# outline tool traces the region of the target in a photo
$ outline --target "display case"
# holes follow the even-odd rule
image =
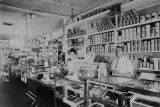
[[[155,98],[156,104],[159,104],[158,100],[160,100],[160,81],[138,80],[140,79],[132,78],[130,78],[114,76],[115,77],[112,76],[103,78],[88,80],[87,83],[88,96],[87,99],[89,99],[88,102],[89,105],[93,103],[91,102],[96,102],[101,103],[105,105],[105,107],[135,107],[137,106],[132,106],[133,101],[139,101],[134,99],[135,98],[134,96],[140,95],[138,96],[143,96],[143,98],[147,98],[144,96],[147,96],[151,98]],[[148,102],[144,99],[145,101],[143,102],[147,103],[146,106],[141,106],[143,107],[147,107]],[[160,105],[155,105],[152,107],[157,107]],[[142,102],[138,102],[136,103],[140,103]],[[153,103],[152,100],[151,103]]]
[[[132,98],[130,101],[130,107],[156,107],[160,106],[160,102],[159,104],[160,100],[159,98],[150,96],[142,95],[136,93]]]
[[[65,95],[63,99],[64,103],[65,103],[71,106],[72,107],[83,107],[82,104],[83,106],[85,95],[85,84],[80,82],[73,81],[68,79],[64,79],[62,80],[67,81],[67,83],[64,87],[65,93]]]

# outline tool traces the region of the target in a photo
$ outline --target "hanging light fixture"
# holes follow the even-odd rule
[[[25,16],[25,22],[26,28],[25,26],[26,30],[26,39],[25,37],[26,44],[27,46],[28,34],[28,20],[29,14],[26,13]]]
[[[26,14],[28,19],[32,19],[36,17],[37,16],[33,13],[28,13]]]
[[[15,24],[13,23],[7,22],[3,22],[3,25],[6,26],[12,27],[12,33],[13,37],[12,40],[13,42],[14,37],[14,30]],[[8,51],[10,51],[10,44],[9,46],[10,42],[9,40],[10,40],[8,36]],[[12,43],[12,42],[11,42],[11,43]]]
[[[26,30],[26,38],[25,39],[27,45],[28,42],[28,28],[29,20],[35,18],[37,16],[35,14],[31,12],[28,12],[24,14],[25,18],[25,24],[26,28],[25,26]]]
[[[70,5],[72,6],[71,9],[71,19],[73,22],[74,18],[74,12],[73,3]]]

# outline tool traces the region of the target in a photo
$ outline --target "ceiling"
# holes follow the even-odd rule
[[[0,3],[5,5],[12,6],[25,9],[30,10],[36,11],[39,12],[48,13],[64,16],[68,16],[72,14],[76,15],[82,12],[85,12],[94,8],[108,2],[115,1],[122,1],[120,0],[0,0]],[[72,7],[74,12],[70,11],[72,10]]]
[[[83,12],[85,12],[101,5],[108,2],[115,1],[121,1],[119,0],[0,0],[0,39],[6,40],[7,39],[15,39],[19,38],[20,39],[26,39],[26,35],[27,35],[27,39],[30,39],[39,37],[49,33],[52,33],[58,29],[62,28],[63,24],[63,17],[66,16],[71,16],[71,14],[77,15]],[[27,12],[34,13],[33,18],[28,17],[27,24],[27,34],[26,31],[26,13],[29,13]],[[4,21],[6,23],[13,24],[13,26],[3,25]]]
[[[63,19],[61,18],[56,17],[48,16],[43,15],[34,13],[33,16],[34,16],[33,18],[29,17],[27,17],[27,34],[26,31],[26,12],[20,10],[12,9],[4,7],[0,7],[0,39],[4,40],[13,39],[26,39],[26,34],[29,40],[30,39],[31,39],[39,37],[45,35],[49,33],[51,33],[60,28],[62,28],[63,24]],[[14,25],[5,25],[2,23],[12,24]]]

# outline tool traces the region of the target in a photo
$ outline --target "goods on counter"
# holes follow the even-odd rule
[[[160,58],[156,57],[158,58],[150,56],[149,56],[145,56],[141,58],[138,58],[138,64],[139,70],[160,70]]]
[[[62,78],[60,77],[65,77],[68,73],[68,71],[66,67],[66,65],[60,65],[58,66],[53,66],[52,65],[51,70],[49,74],[50,79],[54,79],[56,76]]]
[[[102,95],[102,99],[111,103],[116,104],[114,105],[119,105],[123,102],[120,101],[121,97],[120,99],[121,96],[119,94],[109,90],[108,90]]]
[[[63,86],[58,86],[60,87],[56,87],[56,96],[60,98],[63,98],[64,96],[64,91],[65,91]]]
[[[101,98],[102,95],[106,89],[106,87],[94,87],[89,91],[89,95],[92,97]]]
[[[85,81],[89,78],[92,78],[97,76],[97,64],[93,64],[87,63],[89,64],[85,63],[80,65],[80,69],[78,73],[78,77],[80,81],[84,82]]]

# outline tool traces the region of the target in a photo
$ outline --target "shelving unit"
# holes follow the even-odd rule
[[[46,59],[50,59],[50,60],[52,63],[53,64],[57,63],[60,59],[61,61],[62,47],[62,35],[59,34],[59,36],[57,37],[53,37],[49,35],[46,37],[40,39],[39,42],[40,40],[39,45],[39,49],[40,59],[44,60]],[[56,35],[54,36],[57,36],[58,34]]]
[[[31,70],[31,64],[30,66],[27,62],[28,59],[27,58],[22,60],[21,61],[20,63],[21,67],[20,65],[21,75],[21,81],[25,83],[27,83],[27,76],[30,76]]]
[[[160,20],[160,18],[156,19],[144,22],[130,25],[117,28],[116,30],[121,30],[135,27],[149,24],[159,22]]]
[[[82,35],[75,37],[67,38],[67,40],[72,39],[80,38],[81,37],[85,37],[87,38],[89,36],[101,34],[112,31],[116,32],[115,33],[115,39],[118,35],[117,36],[117,32],[125,29],[132,28],[145,25],[158,22],[160,21],[159,17],[158,19],[155,19],[147,21],[140,23],[133,24],[126,26],[118,27],[118,23],[115,23],[117,27],[113,29],[101,31],[99,32],[96,31],[96,32],[83,35]],[[101,13],[90,17],[83,20],[79,21],[76,23],[74,23],[66,27],[68,28],[65,29],[74,28],[72,27],[83,26],[80,24],[84,23],[82,24],[86,24],[86,23],[91,21],[92,20],[98,19],[100,16],[107,15],[104,13],[106,12],[102,13]],[[133,39],[129,40],[121,41],[122,42],[117,41],[117,38],[114,43],[115,43],[115,47],[117,43],[122,43],[129,42],[133,40],[146,40],[160,38],[158,37],[150,37],[148,38]],[[139,0],[137,1],[135,1],[128,4],[128,5],[138,3],[140,3],[142,5],[147,3],[142,2],[144,1]],[[122,6],[123,9],[127,7],[127,4],[123,5]],[[101,45],[99,44],[89,44],[89,46],[92,45]],[[115,22],[118,22],[117,20],[119,19],[117,18],[115,18]],[[156,2],[158,1],[156,0],[153,2],[155,6],[155,2]],[[109,11],[108,11],[105,13],[109,13]],[[139,8],[137,7],[135,6],[135,8]],[[108,17],[110,17],[109,15]],[[84,45],[86,45],[85,43]]]
[[[122,13],[120,13],[116,15],[111,16],[109,15],[110,11],[110,10],[100,13],[85,19],[69,25],[66,28],[65,35],[66,33],[66,41],[76,39],[83,38],[83,46],[70,46],[69,45],[68,50],[71,48],[76,48],[86,50],[85,54],[91,52],[92,54],[109,56],[112,57],[115,51],[115,47],[118,45],[124,45],[125,47],[128,51],[126,51],[125,54],[130,55],[136,54],[137,55],[145,53],[146,54],[159,53],[160,51],[159,47],[160,31],[160,21],[159,12],[155,9],[153,9],[157,11],[154,13],[146,13],[142,14],[143,12],[140,13],[139,11],[144,11],[149,8],[156,6],[160,4],[158,0],[150,1],[148,0],[145,2],[141,0],[137,0],[121,5],[121,7]],[[136,16],[133,18],[139,18],[138,20],[134,22],[129,24],[125,23],[127,25],[120,26],[121,18],[121,16],[130,11],[132,8],[132,14]],[[119,39],[119,32],[121,32],[125,30],[131,29],[135,27],[136,32],[135,33],[135,37],[132,37],[133,33],[130,39],[128,34],[128,39],[120,40]],[[74,28],[78,29],[85,30],[86,34],[73,37],[67,38],[68,33],[68,29],[74,29]],[[103,21],[104,18],[106,18],[105,22],[106,21],[110,22],[114,25],[112,29],[99,31],[97,27],[101,28],[101,26],[97,26],[97,24]],[[145,28],[141,28],[144,27],[148,26],[148,30],[150,30],[151,30],[153,26],[154,28],[154,29],[158,30],[158,33],[155,32],[155,30],[153,34],[151,31],[149,33],[147,37],[144,32],[141,31]],[[104,38],[105,33],[109,33],[110,32],[114,32],[114,37],[112,37],[113,40],[108,39]],[[152,20],[151,18],[147,20],[143,19],[144,18],[149,16],[147,15],[153,15]],[[152,45],[154,45],[155,41],[156,39],[156,48],[154,49]],[[139,27],[140,29],[140,33],[139,35],[137,30]],[[102,27],[107,27],[107,25],[102,25]],[[148,44],[150,48],[146,49]],[[83,28],[91,28],[89,29],[81,29]],[[109,34],[105,36],[109,38]],[[104,40],[107,39],[107,41],[101,41]],[[135,48],[140,48],[139,50]],[[141,36],[145,36],[146,37],[141,37]],[[139,44],[138,46],[138,42],[140,42]],[[140,37],[136,37],[139,36],[140,35]],[[156,29],[155,26],[157,27]],[[144,45],[143,47],[141,46]]]
[[[98,32],[91,33],[87,34],[74,37],[67,38],[68,40],[73,39],[85,37],[92,35],[96,35],[104,33],[109,32],[116,30],[117,29],[109,29],[111,30],[106,30]]]
[[[123,98],[120,99],[126,103],[118,102],[118,98],[120,98],[115,96],[120,95],[124,94],[125,97],[125,93],[130,93],[131,95],[131,97],[134,92],[134,94],[139,93],[144,94],[145,97],[145,95],[149,95],[156,96],[158,98],[160,94],[159,92],[154,92],[147,88],[148,87],[146,83],[143,81],[157,82],[159,83],[160,81],[156,80],[152,80],[140,79],[142,80],[131,78],[122,77],[118,77],[114,76],[116,77],[105,78],[95,79],[87,80],[87,88],[88,86],[87,95],[87,99],[91,99],[89,100],[88,101],[90,105],[92,101],[101,103],[102,104],[106,106],[117,107],[124,107],[126,106],[122,104],[127,104],[126,100]],[[99,93],[101,93],[103,94],[98,97],[94,96]],[[111,98],[109,98],[114,96],[115,100]],[[106,96],[106,100],[102,99]],[[102,86],[106,88],[103,90]],[[130,97],[131,98],[132,98],[127,95],[129,100]],[[129,103],[128,107],[130,105]],[[109,93],[110,92],[112,93]],[[106,94],[107,93],[109,94]],[[113,101],[110,101],[111,100]]]
[[[69,25],[68,26],[68,27],[77,26],[81,24],[87,22],[85,21],[89,21],[95,19],[96,19],[100,16],[102,16],[110,12],[108,11],[103,12],[101,13],[90,17],[79,21],[75,23],[73,23]]]

